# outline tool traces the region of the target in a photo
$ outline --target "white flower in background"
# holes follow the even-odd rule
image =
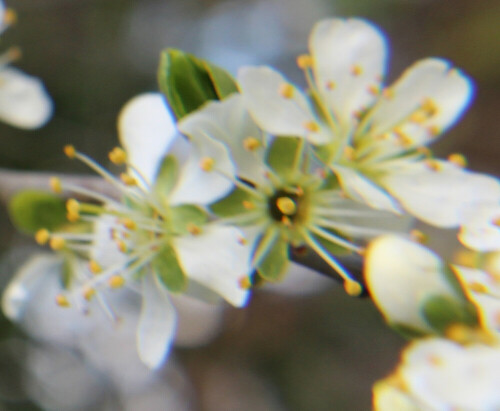
[[[346,195],[371,207],[398,213],[404,211],[428,223],[442,227],[453,227],[460,225],[465,207],[482,201],[499,200],[500,187],[496,179],[463,170],[465,159],[457,154],[450,156],[449,161],[433,159],[427,146],[452,125],[461,115],[471,100],[472,90],[471,80],[443,59],[429,58],[415,63],[392,86],[384,88],[383,81],[386,70],[386,41],[382,33],[368,22],[358,19],[329,19],[318,22],[314,27],[309,40],[310,55],[299,56],[298,63],[305,73],[309,88],[308,95],[304,94],[276,71],[268,67],[247,67],[240,70],[238,77],[240,89],[247,107],[257,124],[268,133],[278,136],[294,136],[306,139],[316,146],[316,155],[336,174]]]
[[[335,178],[330,172],[312,164],[309,156],[311,148],[305,140],[297,138],[274,138],[263,133],[249,116],[241,95],[234,95],[220,102],[212,102],[180,121],[179,130],[187,135],[194,143],[212,140],[227,146],[227,159],[234,163],[234,170],[230,172],[224,168],[227,162],[214,163],[212,172],[225,177],[236,186],[232,193],[211,206],[211,210],[228,224],[237,225],[245,231],[254,251],[252,263],[262,278],[271,281],[281,280],[289,266],[290,248],[308,247],[342,277],[347,293],[357,296],[363,289],[336,260],[334,255],[352,252],[361,253],[364,239],[407,227],[407,221],[389,213],[373,209],[345,198]]]
[[[67,202],[68,219],[77,223],[74,229],[52,233],[41,229],[37,234],[37,240],[41,243],[49,242],[52,248],[74,259],[74,255],[81,255],[89,259],[89,269],[69,270],[68,289],[56,297],[58,304],[64,306],[75,305],[85,312],[90,309],[90,304],[99,303],[112,318],[116,316],[104,297],[111,290],[126,286],[142,293],[142,310],[137,331],[138,352],[143,362],[152,368],[160,367],[175,335],[176,315],[168,294],[184,292],[205,298],[213,298],[219,295],[235,306],[245,305],[249,291],[239,284],[248,275],[250,268],[249,247],[244,244],[242,235],[238,229],[208,221],[203,207],[219,199],[233,187],[227,179],[210,172],[212,164],[224,161],[222,144],[214,141],[190,145],[187,159],[180,165],[174,153],[183,140],[177,138],[175,127],[160,94],[150,93],[133,98],[124,108],[119,117],[120,140],[125,150],[116,147],[109,155],[114,164],[127,164],[128,170],[118,179],[93,161],[70,146],[65,149],[67,156],[81,160],[103,176],[122,197],[121,201],[104,194],[91,191],[82,187],[67,185],[56,179],[51,182],[56,191],[66,190],[102,203],[84,203],[71,199]],[[80,233],[77,228],[86,223],[92,224],[93,230]],[[232,172],[230,163],[221,166]]]
[[[19,70],[8,66],[10,63],[16,60],[20,57],[20,51],[16,48],[12,48],[0,55],[0,120],[10,125],[25,129],[32,129],[37,128],[45,124],[52,114],[53,108],[52,102],[41,81],[36,78],[26,74]],[[15,15],[13,11],[5,8],[4,3],[0,0],[0,33],[15,21]]]
[[[479,411],[491,411],[500,409],[500,347],[478,344],[463,346],[451,341],[436,338],[423,340],[413,343],[404,351],[400,365],[394,374],[376,384],[374,388],[374,411],[441,411],[456,410]]]

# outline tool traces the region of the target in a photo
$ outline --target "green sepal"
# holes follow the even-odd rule
[[[279,232],[268,231],[259,242],[255,253],[257,262],[256,267],[260,276],[268,281],[275,282],[281,279],[288,267],[289,263],[289,243],[284,239],[282,237]]]
[[[54,230],[67,223],[65,201],[56,195],[47,192],[34,190],[26,190],[15,195],[10,201],[8,205],[8,209],[10,218],[15,227],[21,231],[32,234],[40,229],[45,228],[49,230]]]
[[[155,193],[162,199],[166,199],[176,184],[178,180],[178,175],[179,169],[178,162],[176,157],[172,155],[168,155],[163,158],[158,173],[156,177],[154,188]]]
[[[329,190],[340,189],[340,183],[338,178],[335,174],[330,171],[328,171],[326,176],[322,181],[321,186],[320,186],[322,190]]]
[[[305,143],[304,139],[293,137],[275,137],[268,149],[265,161],[271,169],[273,169],[275,173],[286,180],[288,179],[292,179],[301,166],[304,158],[303,154]]]
[[[240,188],[236,188],[225,197],[218,201],[214,203],[210,206],[210,210],[217,216],[222,218],[227,217],[231,217],[247,213],[251,211],[244,207],[243,203],[246,201],[253,202],[255,201],[251,193]]]
[[[180,235],[187,234],[188,232],[188,225],[193,224],[201,228],[207,221],[208,217],[207,215],[201,208],[194,205],[179,205],[181,206],[170,207],[170,219],[171,229],[176,233]]]
[[[389,326],[393,329],[399,334],[408,340],[420,338],[424,337],[428,335],[428,333],[424,331],[406,324],[400,323],[390,323]]]
[[[178,120],[200,107],[209,100],[219,100],[238,90],[232,76],[221,68],[187,53],[174,49],[166,49],[161,54],[158,75],[159,87],[161,91],[165,96],[170,107],[177,120]]]
[[[328,164],[327,165],[331,163],[336,152],[338,147],[339,143],[338,141],[333,141],[333,142],[323,145],[319,146],[315,146],[314,149],[315,154],[320,161],[324,164]]]
[[[440,295],[432,296],[424,300],[421,308],[423,317],[429,325],[440,333],[444,333],[449,326],[456,324],[462,324],[473,327],[478,325],[478,319],[477,312],[473,304],[467,301],[462,302],[456,299]]]
[[[163,245],[151,263],[152,270],[158,277],[163,285],[171,292],[175,293],[184,291],[186,288],[188,283],[187,278],[179,262],[175,251],[171,245]]]

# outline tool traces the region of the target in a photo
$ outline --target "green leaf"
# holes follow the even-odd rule
[[[200,208],[196,206],[192,205],[181,205],[170,208],[170,221],[172,230],[176,233],[181,235],[189,232],[188,226],[192,224],[196,226],[200,227],[206,223],[208,217],[204,211]]]
[[[454,324],[464,324],[472,327],[478,325],[478,319],[476,310],[473,304],[465,301],[464,302],[445,296],[440,295],[428,297],[423,303],[422,312],[425,319],[430,326],[441,333],[445,332],[448,327]]]
[[[279,231],[270,229],[267,232],[259,242],[254,260],[260,276],[268,281],[277,282],[285,273],[289,264],[289,245],[287,241],[282,238]]]
[[[49,230],[54,230],[67,223],[65,201],[56,195],[44,191],[26,190],[15,195],[9,202],[8,209],[11,220],[15,227],[21,231],[32,234],[40,229],[45,228]]]
[[[237,90],[233,79],[226,71],[214,65],[187,53],[173,49],[167,49],[161,53],[158,75],[159,87],[162,92],[165,96],[170,107],[175,116],[178,120],[200,107],[209,100],[217,100],[223,98]]]
[[[174,187],[178,179],[178,173],[179,169],[177,160],[175,156],[171,155],[167,155],[163,159],[155,181],[154,190],[162,199],[168,196]]]
[[[292,178],[302,165],[304,145],[304,139],[293,137],[275,137],[268,150],[266,158],[266,163],[280,176],[286,180]]]
[[[185,290],[188,282],[185,274],[179,263],[175,250],[169,245],[164,245],[158,252],[151,264],[151,266],[154,272],[165,286],[170,292],[180,292]]]
[[[210,208],[213,213],[219,217],[231,217],[247,213],[252,210],[245,208],[243,204],[247,201],[251,203],[255,201],[250,193],[240,188],[236,188],[225,197],[211,205]]]

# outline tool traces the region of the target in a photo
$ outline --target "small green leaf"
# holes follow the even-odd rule
[[[44,228],[50,230],[54,230],[67,223],[65,201],[56,195],[42,191],[30,190],[26,190],[15,195],[11,200],[8,206],[9,215],[14,225],[21,231],[32,234],[38,230]]]
[[[211,205],[210,208],[213,213],[219,217],[231,217],[247,213],[252,210],[250,210],[244,206],[244,202],[248,202],[251,203],[255,201],[250,193],[240,188],[236,188],[225,197]]]
[[[155,181],[154,189],[157,194],[162,198],[168,197],[168,196],[174,187],[178,179],[178,163],[176,157],[172,155],[167,155],[163,159]]]
[[[256,267],[261,277],[269,281],[276,282],[285,274],[289,264],[289,245],[287,241],[283,239],[278,231],[268,230],[258,244],[255,255]]]
[[[187,286],[187,278],[179,263],[175,250],[169,245],[164,245],[158,252],[151,264],[151,266],[154,272],[165,286],[170,292],[182,292]]]
[[[285,179],[289,179],[293,177],[302,165],[304,145],[304,139],[293,137],[275,137],[268,150],[266,158],[266,162],[277,174]]]
[[[206,223],[208,217],[204,211],[200,208],[196,206],[192,205],[181,205],[170,208],[170,218],[172,230],[180,235],[185,234],[189,232],[188,228],[190,224],[200,227]]]
[[[175,116],[178,120],[200,107],[209,100],[216,100],[221,99],[237,90],[233,79],[226,71],[214,65],[187,53],[173,49],[167,49],[161,53],[158,75],[159,86]]]
[[[468,326],[476,326],[478,323],[478,319],[476,311],[473,305],[468,302],[461,302],[455,299],[445,296],[440,295],[428,297],[423,303],[422,312],[424,318],[430,326],[442,334],[450,326],[454,324],[464,324]]]

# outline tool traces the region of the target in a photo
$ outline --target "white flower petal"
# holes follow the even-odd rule
[[[470,79],[457,69],[451,67],[450,63],[444,60],[435,58],[430,58],[418,62],[406,70],[399,80],[389,89],[389,98],[382,97],[377,104],[369,114],[371,127],[367,136],[359,135],[360,140],[370,139],[373,144],[381,144],[379,137],[384,136],[385,145],[384,156],[390,150],[393,155],[414,147],[428,144],[453,124],[465,110],[471,100],[473,88]],[[435,111],[432,115],[418,119],[418,115],[422,113],[422,105],[427,106],[429,113]]]
[[[278,136],[296,136],[306,138],[314,144],[323,144],[331,141],[332,137],[327,128],[322,125],[316,117],[304,94],[293,85],[288,82],[280,73],[268,67],[262,66],[260,67],[245,67],[240,69],[238,73],[238,82],[247,108],[258,125],[268,133]],[[317,131],[312,131],[310,126],[313,122],[317,127]],[[289,90],[283,91],[287,86]]]
[[[248,297],[249,291],[241,288],[240,283],[241,279],[250,274],[250,247],[241,243],[242,235],[240,231],[232,227],[211,224],[203,227],[202,233],[194,236],[190,235],[176,238],[174,246],[181,265],[189,278],[198,282],[218,293],[234,306],[244,306]]]
[[[491,251],[500,250],[500,206],[496,204],[490,205],[472,207],[466,211],[466,218],[460,230],[458,237],[461,242],[468,247],[480,251]]]
[[[169,299],[168,294],[164,287],[156,281],[151,273],[147,273],[143,278],[142,297],[142,307],[137,330],[137,344],[139,356],[144,363],[153,370],[161,366],[168,354],[173,340],[176,327],[177,317],[175,309]]]
[[[500,185],[495,178],[461,169],[453,164],[445,161],[432,160],[431,164],[425,161],[411,163],[393,170],[378,178],[377,182],[398,200],[403,207],[411,214],[427,223],[441,227],[451,228],[459,225],[464,220],[467,208],[481,203],[498,201],[500,197]]]
[[[369,180],[355,170],[346,167],[338,166],[334,166],[332,169],[338,177],[343,190],[351,199],[366,204],[375,209],[390,211],[394,213],[399,213],[400,209],[396,201],[389,195]]]
[[[52,114],[53,108],[53,104],[42,83],[39,79],[28,75],[15,68],[5,67],[0,70],[0,119],[10,125],[26,129],[32,129],[40,127],[45,124]]]
[[[263,174],[266,169],[263,161],[265,146],[264,136],[262,132],[251,118],[245,106],[241,95],[236,94],[221,101],[210,102],[201,109],[183,118],[179,123],[178,127],[181,132],[187,135],[193,140],[203,140],[207,135],[225,144],[229,149],[230,154],[235,164],[237,175],[246,180],[258,183],[266,181]],[[257,140],[260,146],[251,151],[245,148],[245,142],[249,137]]]
[[[118,128],[120,141],[127,152],[129,162],[137,169],[147,182],[151,182],[155,177],[161,161],[176,137],[177,133],[174,120],[167,107],[163,97],[160,93],[145,93],[131,99],[121,110],[118,120]]]
[[[371,91],[372,86],[378,88],[386,71],[386,43],[383,35],[374,25],[359,19],[330,19],[321,21],[314,26],[309,42],[310,51],[314,60],[314,73],[316,82],[324,100],[328,103],[329,108],[333,111],[341,122],[343,126],[353,124],[356,113],[370,106],[374,101],[376,94]]]
[[[2,308],[4,315],[12,321],[21,321],[27,304],[29,303],[41,284],[47,280],[47,276],[60,271],[62,262],[58,256],[47,254],[37,254],[28,260],[17,272],[13,279],[11,280],[3,293],[2,300]]]
[[[212,203],[225,195],[234,187],[231,178],[235,173],[235,166],[232,161],[226,146],[222,143],[207,135],[199,135],[191,144],[189,156],[185,164],[183,164],[178,181],[171,193],[169,201],[171,205],[176,205],[186,203],[201,204],[203,205]],[[208,160],[214,162],[207,170],[203,169],[203,162]]]
[[[109,267],[114,265],[123,264],[124,268],[128,257],[124,253],[120,252],[116,243],[111,237],[112,230],[116,227],[116,218],[109,216],[103,216],[97,218],[94,223],[93,238],[92,245],[90,251],[90,257],[97,262],[103,267]]]
[[[422,409],[411,396],[403,391],[400,387],[394,386],[389,377],[388,381],[383,380],[375,384],[373,391],[373,399],[374,411],[428,411]]]
[[[372,298],[389,323],[397,323],[409,325],[423,331],[432,331],[421,315],[421,305],[425,299],[433,295],[439,295],[456,299],[457,297],[452,287],[446,282],[442,273],[444,266],[440,258],[431,251],[416,243],[393,235],[387,235],[378,238],[369,244],[366,255],[364,276]]]

